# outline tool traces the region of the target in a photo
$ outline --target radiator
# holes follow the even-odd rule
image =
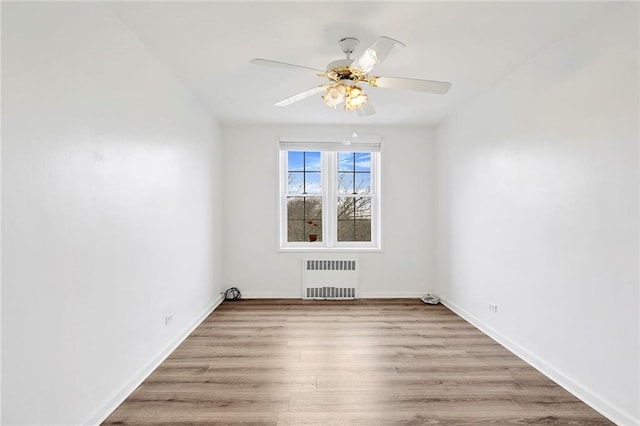
[[[334,300],[357,299],[359,291],[359,259],[338,259],[334,260],[316,259],[303,259],[303,299],[329,299]]]

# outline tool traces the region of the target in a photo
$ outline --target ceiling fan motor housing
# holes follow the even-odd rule
[[[334,61],[328,64],[327,68],[326,77],[333,81],[346,83],[353,82],[358,82],[366,80],[366,74],[361,71],[351,67],[353,60],[348,58]]]
[[[334,61],[328,64],[326,76],[330,79],[337,82],[344,82],[348,84],[350,82],[357,82],[363,80],[366,75],[358,70],[351,68],[353,61],[350,56],[354,51],[356,46],[359,44],[359,39],[352,37],[346,37],[341,39],[340,39],[338,43],[343,53],[347,55],[347,58]]]

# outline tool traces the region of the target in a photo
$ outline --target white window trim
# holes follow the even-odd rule
[[[382,251],[381,207],[382,203],[381,188],[381,141],[379,137],[358,139],[358,143],[345,144],[344,139],[328,138],[282,138],[279,142],[279,230],[279,250],[285,252],[291,251],[318,252],[345,252],[364,251],[371,252]],[[322,222],[330,226],[323,226],[322,242],[287,242],[287,184],[288,180],[287,159],[287,151],[302,151],[321,151],[323,196],[323,205]],[[337,156],[338,151],[347,152],[371,152],[371,177],[372,201],[371,206],[372,242],[336,242],[337,216],[329,212],[334,212],[337,207],[337,172]]]

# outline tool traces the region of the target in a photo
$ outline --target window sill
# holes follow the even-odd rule
[[[301,246],[299,247],[280,247],[278,250],[279,253],[361,253],[382,253],[384,249],[377,247],[323,247]]]

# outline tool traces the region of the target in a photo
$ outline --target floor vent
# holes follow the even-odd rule
[[[359,263],[358,259],[337,259],[333,260],[319,259],[303,259],[303,299],[337,300],[354,299],[358,298],[359,284]]]

